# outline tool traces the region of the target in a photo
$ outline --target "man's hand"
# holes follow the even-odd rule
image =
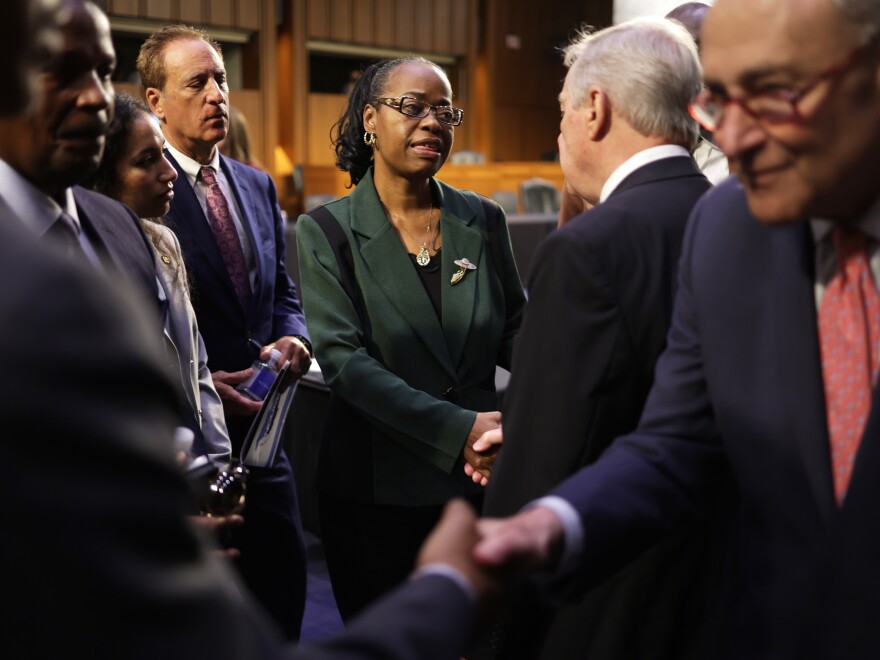
[[[211,373],[213,383],[222,402],[225,414],[249,416],[256,415],[262,404],[245,397],[235,390],[235,386],[247,380],[252,375],[252,368],[236,372],[215,371]]]
[[[483,434],[472,446],[473,451],[483,456],[487,457],[491,456],[494,464],[495,456],[500,449],[503,442],[502,428],[498,427]],[[467,462],[464,465],[464,470],[467,476],[471,477],[473,481],[485,487],[488,483],[489,478],[491,474],[491,466],[487,468],[485,466],[479,469]]]
[[[479,539],[476,525],[477,521],[476,512],[462,499],[450,500],[445,507],[441,519],[422,545],[415,566],[421,567],[431,564],[444,564],[455,568],[467,579],[474,589],[480,608],[485,614],[500,593],[502,584],[498,573],[479,565],[475,560],[474,551],[475,545]]]
[[[285,380],[282,384],[282,389],[287,387],[308,372],[312,359],[306,346],[300,339],[290,336],[285,336],[261,348],[260,359],[264,361],[268,361],[272,349],[278,350],[281,354],[279,366],[283,366],[289,360],[290,364]]]
[[[473,477],[473,471],[479,472],[481,476],[485,474],[488,482],[488,476],[494,463],[498,447],[484,453],[480,453],[474,449],[474,445],[487,431],[499,430],[502,417],[500,411],[478,412],[463,449],[463,454],[465,461],[465,471],[468,472],[468,465],[472,472],[467,475]],[[482,480],[482,476],[478,479],[473,480],[478,483]]]
[[[517,568],[525,570],[554,570],[562,553],[564,538],[564,529],[562,523],[555,513],[548,508],[541,506],[537,506],[524,512],[505,519],[481,519],[476,526],[483,539],[475,546],[474,555],[478,562],[484,566],[492,568]]]
[[[194,526],[212,532],[218,543],[221,541],[222,536],[227,535],[232,529],[241,525],[244,521],[243,516],[236,514],[231,514],[224,516],[207,516],[203,515],[189,516],[189,521]],[[234,559],[240,556],[239,549],[230,547],[214,551],[216,553],[229,559]]]

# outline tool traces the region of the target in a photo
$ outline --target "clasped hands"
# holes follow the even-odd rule
[[[477,417],[467,439],[463,452],[465,461],[464,468],[465,473],[476,483],[485,487],[488,483],[494,463],[503,441],[501,426],[501,413],[497,411],[477,413]]]
[[[502,519],[479,519],[473,509],[463,500],[457,499],[448,503],[441,519],[421,548],[417,562],[418,567],[434,564],[445,564],[457,569],[471,584],[483,615],[490,614],[507,580],[516,571],[553,571],[562,553],[564,534],[561,521],[549,508],[536,506],[513,517]]]

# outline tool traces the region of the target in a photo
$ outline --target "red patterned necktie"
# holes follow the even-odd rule
[[[832,236],[839,268],[826,287],[822,300],[818,320],[835,495],[838,505],[842,504],[848,488],[855,459],[871,407],[872,393],[880,360],[880,298],[870,268],[866,250],[867,238],[863,232],[845,227],[835,226]]]
[[[200,176],[206,187],[207,215],[214,237],[231,280],[237,297],[243,309],[247,312],[251,294],[249,278],[241,243],[232,218],[228,201],[222,191],[216,177],[212,167],[205,166],[200,169]]]

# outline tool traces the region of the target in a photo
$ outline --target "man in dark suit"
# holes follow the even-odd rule
[[[228,84],[219,45],[202,31],[178,25],[160,29],[145,41],[138,58],[138,68],[150,108],[161,121],[169,159],[180,174],[174,185],[175,198],[165,219],[178,237],[193,284],[193,303],[208,355],[208,365],[223,406],[235,456],[239,451],[251,422],[260,405],[237,392],[233,387],[246,379],[255,358],[267,359],[273,347],[282,353],[281,363],[290,359],[290,375],[296,379],[308,370],[311,350],[303,314],[294,285],[286,273],[284,231],[274,186],[268,175],[220,155],[216,146],[226,135],[228,128]],[[234,545],[242,551],[238,564],[246,583],[291,639],[298,639],[305,598],[305,549],[291,467],[283,449],[269,468],[251,468],[245,522]]]
[[[880,656],[877,614],[880,609],[880,526],[876,512],[880,496],[880,409],[875,388],[880,340],[880,303],[876,289],[880,202],[876,165],[880,147],[880,3],[825,0],[719,0],[708,15],[702,39],[706,87],[694,109],[729,158],[737,177],[706,195],[694,210],[684,241],[677,296],[667,348],[658,362],[655,382],[636,433],[617,439],[599,461],[569,480],[533,508],[506,521],[485,521],[478,558],[492,564],[509,560],[566,571],[579,567],[585,577],[602,576],[687,520],[704,516],[726,466],[731,469],[739,492],[725,596],[727,636],[719,642],[717,655],[745,658],[867,658]]]
[[[10,211],[23,220],[34,234],[50,242],[61,243],[63,248],[77,250],[97,268],[111,275],[129,278],[155,308],[160,305],[154,262],[148,241],[136,216],[122,204],[75,186],[96,168],[103,151],[104,134],[109,124],[113,93],[110,77],[115,66],[115,57],[107,18],[94,4],[64,1],[71,18],[61,28],[62,49],[49,60],[41,75],[38,100],[24,115],[0,118],[0,194]]]
[[[700,89],[700,68],[692,38],[679,26],[657,19],[622,25],[578,38],[566,51],[569,70],[560,99],[563,113],[559,139],[561,163],[568,185],[593,208],[549,236],[539,249],[529,287],[530,296],[504,400],[504,445],[488,486],[484,513],[493,516],[510,515],[599,457],[616,436],[635,429],[653,379],[654,365],[663,347],[672,312],[677,266],[686,222],[694,203],[711,186],[688,153],[697,136],[697,125],[688,114],[688,103]],[[702,629],[695,620],[706,605],[691,589],[705,547],[687,545],[702,534],[689,530],[641,559],[585,597],[581,603],[564,607],[554,618],[548,607],[542,625],[535,625],[537,597],[525,595],[505,629],[500,657],[682,658],[692,635]],[[540,633],[543,626],[550,628],[545,641]]]

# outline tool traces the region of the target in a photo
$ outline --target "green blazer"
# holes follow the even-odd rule
[[[325,206],[341,225],[350,245],[356,279],[370,323],[369,345],[352,301],[343,288],[338,264],[324,233],[309,215],[300,215],[296,231],[304,307],[309,331],[324,378],[335,396],[325,431],[318,476],[319,487],[343,498],[387,504],[432,505],[475,490],[462,471],[462,450],[477,412],[500,409],[494,389],[495,365],[509,368],[514,338],[519,328],[525,301],[502,212],[497,228],[502,264],[493,264],[483,207],[476,194],[458,191],[433,179],[433,194],[441,209],[442,254],[442,325],[416,270],[381,206],[369,171],[351,194]],[[449,282],[458,268],[453,261],[464,257],[477,266],[454,286]]]

